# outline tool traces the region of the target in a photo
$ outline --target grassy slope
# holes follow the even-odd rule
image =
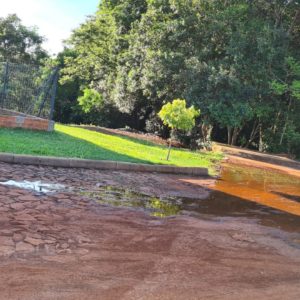
[[[62,125],[57,124],[54,132],[50,133],[17,129],[0,129],[0,152],[8,152],[18,154],[24,154],[83,158],[105,160],[114,160],[139,163],[158,164],[167,164],[179,166],[191,166],[212,167],[215,161],[220,160],[223,156],[219,153],[207,153],[193,152],[182,149],[172,149],[170,161],[165,160],[167,151],[165,147],[153,144],[154,143],[131,138],[104,134],[89,130]]]

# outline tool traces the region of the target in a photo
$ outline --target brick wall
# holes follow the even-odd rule
[[[26,114],[22,113],[12,110],[1,108],[0,109],[0,116],[4,115],[5,116],[27,116]]]
[[[22,128],[36,130],[48,131],[52,131],[54,128],[54,122],[45,119],[32,117],[28,116],[16,116],[0,115],[0,127],[13,128]]]

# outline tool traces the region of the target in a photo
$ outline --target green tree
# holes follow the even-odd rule
[[[65,78],[78,78],[84,81],[84,85],[99,92],[103,97],[104,105],[112,105],[121,112],[131,115],[128,122],[141,131],[147,128],[162,128],[161,124],[156,117],[166,98],[185,98],[188,104],[201,109],[201,118],[197,119],[195,131],[200,131],[204,140],[210,140],[212,134],[214,139],[234,145],[256,148],[260,150],[287,151],[286,140],[287,134],[282,134],[282,129],[286,127],[285,132],[294,138],[300,130],[300,121],[297,117],[300,112],[299,101],[293,101],[289,108],[288,93],[276,94],[270,82],[287,83],[295,92],[289,93],[294,100],[299,88],[296,76],[294,85],[287,76],[288,72],[286,63],[287,57],[293,57],[296,62],[300,60],[300,8],[299,1],[221,0],[210,1],[206,0],[102,0],[96,14],[90,18],[72,34],[69,43],[77,56],[68,59],[64,70]],[[148,126],[151,122],[156,126]]]
[[[285,111],[285,119],[284,124],[280,138],[279,145],[282,145],[285,135],[288,130],[288,126],[293,127],[294,123],[293,121],[291,125],[291,114],[295,105],[297,108],[297,104],[293,102],[300,100],[300,63],[293,58],[292,57],[288,57],[285,62],[286,64],[286,73],[285,80],[281,81],[275,80],[271,82],[271,87],[274,94],[281,97],[287,105],[287,109]]]
[[[123,114],[115,107],[113,103],[107,103],[103,101],[103,98],[95,97],[92,101],[88,101],[88,107],[85,105],[81,106],[78,100],[84,95],[84,89],[93,90],[98,94],[96,90],[89,88],[90,82],[80,76],[75,75],[71,76],[66,76],[66,63],[71,60],[75,59],[78,55],[77,50],[66,48],[54,59],[48,59],[47,63],[51,66],[56,65],[60,67],[61,71],[60,80],[57,89],[57,95],[55,105],[55,110],[54,119],[59,122],[67,124],[67,123],[80,124],[91,124],[115,128],[124,127],[127,116]]]
[[[78,98],[81,92],[81,87],[84,83],[79,78],[75,76],[71,79],[67,81],[62,80],[63,74],[64,69],[66,65],[66,60],[75,58],[78,54],[73,49],[69,49],[65,48],[63,51],[58,54],[55,60],[55,64],[57,64],[61,70],[60,75],[60,79],[58,83],[56,100],[55,103],[55,112],[54,117],[56,121],[63,123],[84,123],[84,113],[78,102]]]
[[[83,96],[79,97],[78,99],[79,103],[82,107],[84,112],[90,112],[93,108],[97,107],[101,107],[103,104],[103,99],[102,95],[97,92],[97,91],[93,89],[85,88],[83,91]]]
[[[192,129],[195,125],[195,118],[200,115],[200,110],[197,110],[192,106],[188,108],[186,106],[186,101],[179,99],[174,99],[171,104],[170,102],[164,105],[158,114],[161,119],[166,126],[170,127],[171,131],[171,135],[169,143],[168,153],[167,156],[167,160],[169,160],[172,142],[172,135],[174,130],[179,130],[188,131]]]
[[[8,16],[4,18],[0,18],[0,59],[3,61],[19,62],[32,63],[40,63],[42,59],[47,57],[46,51],[42,48],[42,44],[44,40],[44,38],[38,34],[35,28],[29,28],[23,25],[17,15],[13,14]]]

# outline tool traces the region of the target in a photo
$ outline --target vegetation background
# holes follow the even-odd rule
[[[15,15],[0,20],[0,56],[2,60],[24,60],[47,65],[55,64],[61,66],[61,78],[58,90],[55,120],[64,123],[87,123],[116,128],[128,126],[134,129],[168,137],[170,132],[157,116],[163,104],[177,98],[186,99],[187,105],[202,110],[196,121],[196,127],[187,134],[177,133],[177,138],[191,148],[201,147],[213,140],[255,149],[279,153],[283,152],[300,156],[300,1],[286,0],[213,0],[101,0],[97,13],[75,30],[67,42],[65,50],[55,58],[46,58],[41,48],[41,37],[22,26]]]

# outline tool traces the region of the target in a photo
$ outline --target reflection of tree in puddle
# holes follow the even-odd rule
[[[147,211],[150,215],[163,218],[168,216],[175,215],[179,214],[181,210],[181,202],[179,199],[169,198],[161,199],[152,197],[139,193],[133,191],[128,189],[122,189],[108,186],[99,188],[99,190],[95,191],[83,191],[79,193],[84,196],[85,196],[94,200],[100,204],[113,206],[120,207],[126,207],[139,208]]]
[[[273,172],[248,168],[226,167],[222,173],[222,179],[217,182],[212,192],[208,198],[202,200],[172,197],[156,198],[124,188],[119,188],[110,186],[106,187],[98,187],[97,190],[80,192],[81,194],[100,204],[142,210],[153,216],[160,217],[164,217],[181,214],[188,215],[202,219],[206,216],[229,217],[235,217],[251,219],[265,226],[280,228],[292,232],[299,232],[300,218],[300,201],[298,201],[300,194],[300,180],[280,174],[273,174]]]
[[[181,210],[180,206],[176,204],[170,203],[170,201],[166,202],[167,201],[163,201],[157,198],[152,198],[149,203],[150,203],[150,207],[154,209],[155,211],[150,214],[157,217],[165,217],[173,215],[177,215],[180,211]]]

